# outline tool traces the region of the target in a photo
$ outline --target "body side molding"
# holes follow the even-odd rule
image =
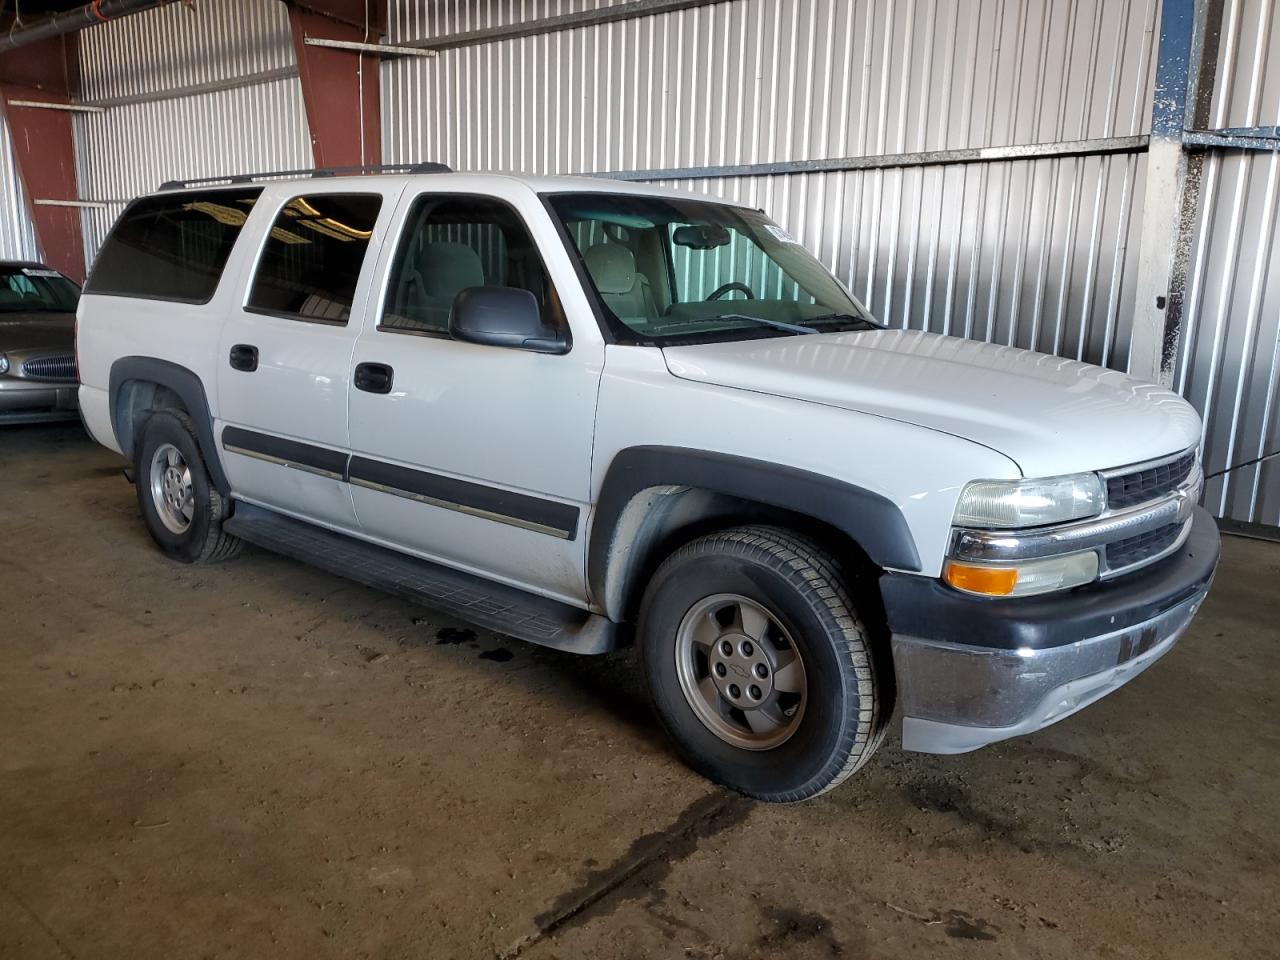
[[[787,466],[690,448],[643,446],[624,449],[615,456],[607,472],[596,507],[589,543],[587,570],[591,594],[598,599],[605,596],[611,545],[619,520],[631,499],[645,489],[666,486],[687,486],[791,511],[829,524],[854,539],[877,565],[905,571],[920,571],[921,563],[912,534],[899,508],[885,496],[821,475]]]
[[[117,359],[112,365],[109,378],[109,398],[111,423],[117,443],[126,456],[132,458],[134,445],[134,426],[131,419],[122,417],[119,405],[120,391],[127,382],[134,381],[157,384],[173,391],[182,401],[190,415],[196,431],[196,438],[215,486],[223,494],[230,494],[230,486],[217,451],[212,428],[213,421],[203,383],[193,371],[174,363],[150,357],[128,356]]]
[[[261,433],[234,426],[225,426],[222,432],[221,440],[223,448],[229,451],[338,480],[345,481],[349,456],[346,452]]]

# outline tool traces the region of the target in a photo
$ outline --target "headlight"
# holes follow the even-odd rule
[[[1098,555],[1090,550],[1055,557],[1004,564],[972,563],[948,561],[943,576],[948,584],[964,592],[991,597],[1018,597],[1065,589],[1091,582],[1098,576]]]
[[[0,375],[7,374],[10,366],[7,355],[0,353]]]
[[[1099,514],[1105,506],[1105,489],[1097,473],[1083,473],[1052,478],[1009,481],[974,481],[965,486],[957,504],[954,520],[956,526],[984,528],[1012,528],[1031,527],[1091,517]]]

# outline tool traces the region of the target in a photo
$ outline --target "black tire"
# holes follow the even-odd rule
[[[228,502],[213,485],[199,448],[191,421],[185,411],[163,410],[152,414],[145,422],[135,456],[135,484],[139,507],[149,532],[161,549],[173,559],[187,563],[215,562],[232,558],[240,552],[243,542],[222,529],[228,513]],[[152,461],[158,449],[167,444],[177,447],[190,473],[193,511],[188,528],[180,533],[170,529],[162,518],[150,482]]]
[[[840,564],[813,541],[778,528],[750,526],[710,534],[681,547],[658,568],[644,595],[638,628],[641,662],[656,714],[689,765],[709,779],[753,798],[773,802],[797,802],[836,787],[870,758],[884,738],[892,710],[893,686],[890,665],[881,667],[885,675],[877,679],[877,656],[867,629],[856,612]],[[717,595],[737,595],[763,607],[786,633],[803,662],[807,701],[787,740],[770,748],[748,749],[725,740],[700,717],[683,690],[676,664],[680,625],[696,606]]]

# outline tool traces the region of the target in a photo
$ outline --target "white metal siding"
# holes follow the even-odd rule
[[[1134,197],[1141,197],[1144,156],[1117,155],[734,179],[667,182],[671,185],[713,192],[766,209],[816,254],[880,318],[896,328],[918,329],[1017,346],[1123,368],[1127,357],[1137,248],[1129,249]]]
[[[216,82],[296,65],[286,7],[278,0],[202,0],[192,8],[179,3],[100,25],[79,34],[82,81],[81,100],[91,101],[161,93],[192,86]]]
[[[0,259],[38,259],[38,250],[31,218],[15,163],[10,132],[7,121],[0,117]]]
[[[404,58],[385,65],[388,152],[399,160],[435,158],[462,168],[502,168],[544,173],[572,173],[762,162],[1063,141],[1143,133],[1148,122],[1156,0],[1084,0],[1078,3],[861,0],[733,0],[680,12],[450,50],[431,58]],[[408,41],[433,34],[420,28],[439,5],[422,0],[393,0],[393,34]]]
[[[154,191],[163,181],[313,166],[309,130],[299,81],[291,77],[194,95],[113,105],[101,114],[75,114],[74,126],[80,194],[86,199],[108,201],[105,209],[86,209],[83,215],[86,259],[89,263],[127,200]],[[210,0],[190,9],[177,3],[85,31],[80,49],[84,100],[107,100],[157,94],[209,83],[225,84],[296,65],[285,5],[275,0]]]
[[[679,12],[443,51],[435,58],[405,58],[383,65],[384,149],[388,161],[440,160],[460,169],[512,169],[543,173],[590,173],[746,164],[1084,140],[1144,134],[1149,120],[1157,0],[1084,0],[1074,3],[998,0],[959,4],[942,0],[734,0]],[[1128,154],[866,171],[668,182],[758,203],[806,243],[878,314],[895,326],[921,328],[1021,345],[1123,368],[1127,362],[1137,225],[1134,197],[1141,198],[1142,157]],[[411,40],[512,22],[519,4],[502,2],[477,17],[474,4],[392,0],[392,37]],[[528,14],[553,15],[596,5],[547,2]]]
[[[1226,0],[1224,12],[1213,102],[1214,128],[1244,127],[1256,125],[1276,125],[1280,107],[1280,22],[1280,11],[1273,0]]]
[[[1206,159],[1201,180],[1201,197],[1183,323],[1177,387],[1200,409],[1205,421],[1206,505],[1219,515],[1241,521],[1280,526],[1280,153],[1214,149]],[[1280,126],[1280,14],[1270,0],[1238,0],[1226,3],[1212,118],[1214,127]]]
[[[486,0],[482,3],[471,0],[430,0],[424,3],[406,3],[390,0],[392,15],[388,24],[390,42],[412,41],[597,9],[624,3],[629,0]]]

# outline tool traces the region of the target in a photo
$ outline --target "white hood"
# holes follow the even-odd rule
[[[1045,476],[1128,465],[1185,450],[1199,442],[1201,422],[1195,410],[1175,393],[1100,367],[1020,349],[914,331],[877,331],[818,335],[665,348],[664,355],[671,374],[684,379],[813,402],[907,422],[978,442],[1013,459],[1028,477]]]

